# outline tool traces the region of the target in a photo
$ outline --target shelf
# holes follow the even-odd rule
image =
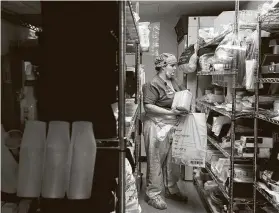
[[[222,152],[223,155],[228,158],[231,156],[227,151],[223,149],[215,139],[209,136],[207,137],[209,142],[221,152]]]
[[[219,213],[222,211],[220,211],[216,208],[217,207],[213,205],[211,200],[210,197],[205,194],[205,191],[199,182],[199,180],[195,177],[193,177],[195,184],[197,190],[201,198],[201,200],[203,200],[205,204],[205,206],[209,209],[211,213]]]
[[[209,142],[221,152],[225,157],[230,158],[231,154],[228,152],[231,150],[228,150],[228,151],[220,146],[217,140],[216,141],[213,137],[209,136],[207,137]],[[243,160],[251,161],[253,158],[254,157],[248,158],[246,158],[238,155],[234,155],[236,156],[234,157],[236,161],[240,160],[244,161]]]
[[[217,183],[218,187],[223,194],[226,199],[230,202],[230,198],[228,194],[228,193],[223,185],[224,184],[220,181],[218,179],[215,174],[211,171],[210,166],[207,162],[205,168],[207,170],[213,180]],[[254,199],[250,198],[240,198],[234,197],[234,202],[238,204],[245,204],[249,203]]]
[[[211,71],[207,72],[203,71],[199,71],[198,73],[197,71],[197,75],[203,76],[214,75],[235,75],[238,73],[235,71]]]
[[[257,118],[268,122],[274,124],[279,125],[279,120],[275,120],[271,118],[266,117],[265,115],[260,114],[256,116]]]
[[[257,191],[261,194],[268,200],[270,204],[272,204],[275,209],[279,211],[279,203],[275,203],[265,190],[264,190],[261,188],[260,187],[258,182],[255,187],[256,187]]]
[[[230,118],[231,118],[232,114],[232,113],[227,111],[223,108],[219,108],[205,101],[197,101],[198,104],[200,104],[205,107],[211,110],[213,110],[221,114]],[[253,117],[253,112],[236,112],[235,115],[236,118],[245,117]]]
[[[207,165],[206,163],[205,168],[208,172],[213,180],[218,184],[218,187],[223,194],[225,198],[226,198],[229,202],[230,198],[227,192],[226,191],[224,186],[223,185],[218,179],[215,175],[211,170],[208,164]]]
[[[279,78],[261,78],[260,77],[259,82],[264,83],[279,83]]]

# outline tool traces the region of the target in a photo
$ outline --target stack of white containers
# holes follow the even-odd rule
[[[47,198],[64,198],[67,186],[68,179],[69,163],[68,165],[70,142],[70,124],[66,122],[53,121],[49,123],[48,133],[46,143],[45,161],[44,168],[42,187],[42,197]]]
[[[96,154],[96,144],[94,136],[92,123],[79,121],[72,124],[72,135],[70,138],[70,123],[62,121],[50,121],[47,134],[46,136],[47,123],[39,121],[27,121],[21,145],[17,195],[21,197],[40,197],[56,199],[64,198],[66,194],[69,199],[89,199],[91,195]]]

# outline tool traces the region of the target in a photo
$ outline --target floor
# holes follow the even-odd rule
[[[168,207],[166,210],[158,210],[148,205],[144,200],[144,194],[146,178],[145,173],[146,175],[146,163],[142,163],[143,183],[143,184],[140,195],[139,196],[139,201],[142,209],[142,213],[208,213],[205,209],[197,191],[192,181],[180,181],[178,184],[180,189],[183,194],[187,195],[189,200],[187,204],[170,200],[166,200]]]

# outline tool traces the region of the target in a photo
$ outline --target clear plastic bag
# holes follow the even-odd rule
[[[189,47],[185,49],[185,50],[181,55],[179,59],[178,66],[179,70],[185,73],[192,73],[196,71],[197,69],[198,58],[196,48],[194,45],[190,45]]]
[[[150,52],[152,56],[159,56],[159,42],[160,26],[160,22],[153,22],[155,23],[151,23],[149,27],[150,29]]]
[[[149,51],[150,44],[149,37],[150,32],[149,28],[150,22],[139,22],[138,28],[139,30],[139,35],[141,48],[143,52]]]
[[[214,56],[214,53],[210,53],[202,55],[199,59],[199,64],[201,71],[205,72],[209,72],[210,70],[210,65],[212,64],[212,60]]]

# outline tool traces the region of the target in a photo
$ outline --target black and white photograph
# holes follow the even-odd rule
[[[1,213],[219,213],[279,213],[279,0],[201,0],[159,1],[138,0],[28,1],[1,0]]]

